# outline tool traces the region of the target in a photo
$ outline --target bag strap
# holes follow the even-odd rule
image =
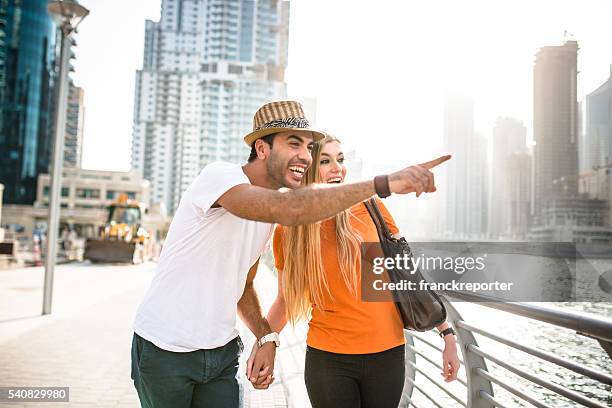
[[[368,200],[363,203],[368,211],[369,215],[373,222],[377,230],[377,236],[378,234],[380,240],[382,240],[382,235],[383,233],[380,227],[380,225],[369,200]]]
[[[380,211],[375,198],[372,198],[364,202],[364,203],[377,229],[380,238],[385,237],[388,239],[392,239],[392,235]]]

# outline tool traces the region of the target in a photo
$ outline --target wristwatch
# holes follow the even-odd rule
[[[452,334],[452,335],[456,335],[456,334],[455,330],[451,327],[448,327],[448,328],[444,330],[439,332],[440,337],[443,338],[447,335]]]
[[[274,332],[272,332],[261,337],[258,341],[258,346],[261,347],[266,343],[269,342],[274,342],[277,348],[280,346],[280,342],[278,333]]]

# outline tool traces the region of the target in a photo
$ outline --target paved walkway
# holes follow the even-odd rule
[[[280,337],[281,345],[277,351],[275,366],[275,382],[271,388],[279,387],[287,404],[274,406],[286,406],[294,408],[311,407],[305,387],[303,375],[306,347],[305,339],[308,326],[304,323],[294,328],[289,325],[281,332]],[[265,267],[261,266],[255,281],[256,288],[263,308],[266,312],[273,302],[277,292],[276,277]],[[243,359],[247,358],[253,345],[254,336],[244,327],[241,331],[241,336],[249,345],[245,347]],[[253,392],[246,395],[254,400],[269,398],[265,393]],[[276,397],[280,394],[279,390],[274,390]]]
[[[0,386],[70,386],[70,403],[44,403],[45,407],[59,406],[92,407],[139,407],[138,399],[130,378],[130,361],[131,327],[135,311],[153,274],[153,264],[134,266],[99,266],[84,264],[60,265],[56,270],[53,314],[49,316],[38,316],[42,302],[43,268],[29,268],[0,272]],[[249,383],[244,380],[244,407],[296,407],[309,406],[303,383],[304,336],[306,329],[302,326],[296,330],[286,329],[281,337],[282,345],[277,354],[276,382],[266,391],[253,390]],[[256,284],[266,310],[276,294],[275,278],[267,268],[261,266]],[[241,370],[255,338],[242,326],[241,331],[245,346]],[[39,403],[9,405],[41,407]]]

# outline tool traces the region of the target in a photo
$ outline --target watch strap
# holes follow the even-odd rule
[[[268,342],[274,342],[277,347],[281,346],[280,345],[280,342],[278,334],[274,332],[265,335],[261,337],[258,341],[258,343],[259,347]]]
[[[451,327],[448,327],[448,328],[444,330],[439,332],[440,337],[443,338],[447,335],[451,334],[454,335],[456,334],[455,330]]]

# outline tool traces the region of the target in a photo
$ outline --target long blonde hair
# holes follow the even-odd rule
[[[321,223],[315,223],[297,226],[283,227],[284,249],[284,266],[282,280],[283,294],[289,321],[293,324],[301,320],[309,319],[313,303],[322,307],[325,293],[331,295],[322,260],[321,251]],[[358,277],[357,262],[360,251],[361,236],[352,228],[350,221],[351,214],[350,210],[344,210],[335,216],[337,246],[336,250],[341,274],[348,289],[354,296],[358,297]],[[341,141],[328,134],[324,139],[314,144],[312,152],[313,161],[311,167],[306,171],[302,184],[306,185],[322,182],[320,175],[320,165],[321,151],[326,144]]]

